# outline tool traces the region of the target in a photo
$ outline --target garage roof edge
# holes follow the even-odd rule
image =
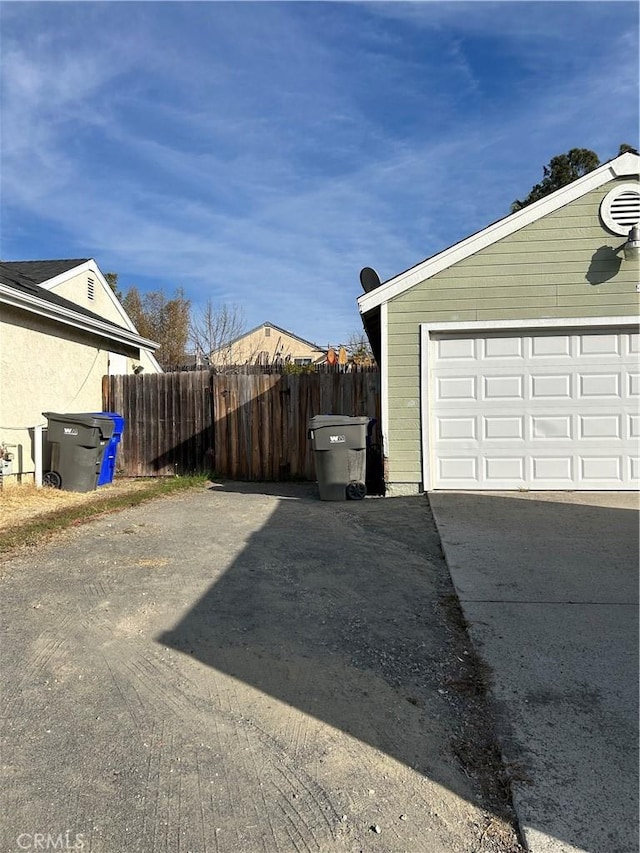
[[[627,152],[544,198],[514,213],[507,216],[392,278],[374,290],[360,296],[357,303],[361,314],[365,314],[376,307],[405,292],[421,282],[513,233],[611,181],[621,177],[638,177],[640,170],[640,155],[631,152]]]

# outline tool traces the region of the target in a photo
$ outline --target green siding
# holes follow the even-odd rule
[[[640,306],[636,285],[639,279],[638,263],[593,260],[594,253],[603,247],[619,248],[626,238],[611,234],[601,225],[598,213],[600,202],[616,183],[629,183],[629,178],[611,182],[435,275],[388,302],[388,429],[389,478],[392,483],[421,483],[421,461],[419,346],[419,324],[425,322],[509,320],[630,315],[638,315]],[[586,276],[595,272],[600,283],[592,285]]]

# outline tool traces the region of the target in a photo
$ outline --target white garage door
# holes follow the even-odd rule
[[[510,332],[487,334],[432,334],[430,341],[429,414],[429,452],[433,488],[494,489],[552,489],[607,490],[638,488],[639,482],[640,397],[639,336],[635,329],[594,331]]]

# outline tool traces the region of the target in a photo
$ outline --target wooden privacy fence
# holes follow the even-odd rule
[[[378,372],[303,374],[214,375],[204,371],[103,377],[103,409],[124,415],[125,426],[118,452],[117,466],[126,476],[146,476],[210,472],[224,478],[244,480],[316,479],[313,455],[307,435],[309,419],[316,414],[366,415],[376,420],[371,433],[372,444],[379,444],[380,406],[380,380]]]

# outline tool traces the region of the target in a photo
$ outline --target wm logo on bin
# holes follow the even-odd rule
[[[79,434],[77,428],[68,427],[64,427],[63,429],[64,435],[67,435],[76,436]]]
[[[330,435],[329,438],[330,443],[342,443],[346,442],[346,436],[344,435]]]

